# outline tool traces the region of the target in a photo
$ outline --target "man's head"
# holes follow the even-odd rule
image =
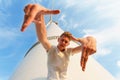
[[[60,37],[64,36],[68,38],[70,41],[71,39],[72,34],[71,33],[66,31],[67,32],[63,32],[60,36]]]
[[[58,39],[58,46],[61,50],[66,48],[70,43],[72,34],[69,32],[65,32],[63,33],[62,33]]]

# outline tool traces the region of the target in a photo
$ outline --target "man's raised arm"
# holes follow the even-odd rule
[[[90,36],[83,38],[76,38],[73,36],[72,35],[72,40],[75,41],[79,42],[83,45],[81,45],[82,47],[82,51],[80,63],[83,71],[85,71],[86,64],[88,59],[88,56],[95,53],[96,51],[96,39],[94,37]],[[79,48],[79,47],[78,46],[78,48]],[[80,49],[81,49],[81,48],[80,47]]]
[[[47,9],[44,7],[40,5],[36,4],[29,4],[25,7],[24,12],[25,12],[24,19],[21,30],[23,32],[25,29],[26,28],[33,22],[35,23],[36,27],[36,31],[38,39],[42,44],[45,49],[48,50],[49,50],[51,46],[47,38],[47,34],[44,20],[44,15],[51,14],[57,14],[61,12],[58,10],[51,10]]]

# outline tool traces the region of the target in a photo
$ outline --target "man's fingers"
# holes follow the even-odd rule
[[[42,22],[38,20],[34,20],[32,21],[36,24],[40,24]]]
[[[86,64],[88,60],[89,53],[87,52],[86,51],[86,55],[84,59],[83,69],[81,70],[85,71],[86,65]]]
[[[81,67],[83,67],[84,62],[84,58],[82,57],[81,56],[81,60],[80,64],[81,62]]]
[[[24,19],[22,26],[21,31],[24,31],[27,26],[29,26],[29,25],[32,21],[32,20],[31,16],[26,15],[25,14]]]
[[[85,60],[86,48],[83,47],[81,57],[81,61],[80,61],[82,69],[83,68],[85,63],[84,60],[85,62],[84,58]]]
[[[29,5],[31,6],[27,6],[25,12],[26,10],[25,14],[24,19],[22,26],[21,31],[24,31],[26,27],[30,25],[30,23],[34,20],[35,16],[36,15],[38,11],[37,12],[36,6],[32,5],[33,6]]]
[[[24,11],[25,13],[23,22],[22,26],[21,31],[24,31],[25,27],[26,29],[27,24],[27,20],[29,16],[30,10],[32,6],[32,4],[27,4],[29,5],[25,6]]]
[[[87,48],[83,48],[81,58],[81,66],[83,71],[85,71],[86,64],[88,60],[88,57],[90,52]]]
[[[27,25],[26,22],[28,18],[28,15],[24,15],[24,19],[21,29],[22,33],[23,32]]]
[[[61,13],[60,12],[60,10],[48,10],[44,11],[41,11],[41,14],[47,15],[48,14],[53,14],[53,15]]]
[[[36,10],[37,7],[33,5],[31,8],[26,21],[27,25],[27,26],[33,21],[35,17],[38,12],[37,8]]]
[[[23,25],[22,26],[21,31],[23,32],[25,30],[26,26],[26,24],[25,24]]]
[[[30,4],[27,4],[29,5],[25,6],[24,11],[26,16],[27,15],[28,15],[32,6],[34,5]]]

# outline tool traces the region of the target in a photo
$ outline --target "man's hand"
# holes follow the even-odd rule
[[[82,52],[81,59],[81,63],[80,61],[82,69],[84,72],[85,70],[86,65],[88,58],[88,56],[96,52],[96,39],[90,36],[88,37],[79,39],[79,42],[81,42],[83,47]]]
[[[32,22],[32,20],[33,22],[36,16],[39,17],[39,15],[43,14],[41,15],[52,14],[57,14],[61,12],[58,10],[49,10],[42,6],[37,4],[29,4],[24,8],[25,16],[24,14],[24,19],[21,30],[23,32],[27,26],[28,27]]]

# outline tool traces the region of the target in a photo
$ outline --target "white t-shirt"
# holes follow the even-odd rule
[[[71,48],[67,48],[65,51],[61,52],[56,46],[52,46],[50,50],[48,52],[48,78],[46,79],[51,80],[66,80],[66,76],[68,64],[69,63],[70,55],[72,55],[72,49]]]

